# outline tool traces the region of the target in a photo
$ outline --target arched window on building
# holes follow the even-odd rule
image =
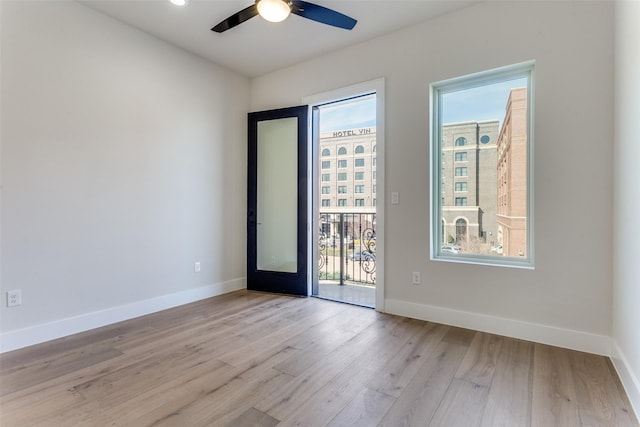
[[[356,145],[355,152],[357,154],[364,153],[364,147],[360,145],[358,145],[357,147]]]
[[[330,150],[327,148],[326,148],[322,150],[322,154],[321,154],[323,157],[330,156]]]
[[[466,138],[462,137],[458,137],[455,142],[455,146],[464,146],[468,143],[467,142]]]
[[[347,151],[345,147],[342,147],[338,149],[338,155],[346,155],[347,153]]]
[[[466,240],[467,234],[467,222],[464,218],[460,218],[456,220],[456,242],[460,242],[461,241]]]
[[[377,150],[377,145],[374,145],[372,150],[375,154]]]

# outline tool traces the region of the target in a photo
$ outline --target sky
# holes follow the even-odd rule
[[[499,120],[501,126],[509,93],[512,88],[525,87],[527,83],[525,78],[520,78],[503,82],[460,91],[450,92],[443,95],[443,112],[442,123],[448,123],[468,121]],[[320,131],[325,132],[373,126],[376,125],[375,96],[368,96],[359,99],[323,106],[320,110]]]
[[[526,87],[527,83],[526,78],[517,79],[469,89],[446,93],[442,97],[442,123],[448,123],[470,121],[499,120],[501,124],[505,114],[505,109],[510,90],[514,88],[522,87]]]

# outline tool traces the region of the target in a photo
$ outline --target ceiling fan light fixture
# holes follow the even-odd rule
[[[291,11],[291,7],[289,6],[288,2],[281,0],[259,0],[257,4],[257,8],[260,15],[261,16],[268,21],[273,22],[280,22],[286,19],[289,15]]]

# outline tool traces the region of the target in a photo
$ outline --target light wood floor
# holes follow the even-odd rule
[[[378,313],[370,309],[311,298],[303,299],[239,291],[0,356],[0,423],[1,427],[108,426],[377,426],[639,426],[608,358],[463,329]]]

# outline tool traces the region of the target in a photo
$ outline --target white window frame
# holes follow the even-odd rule
[[[534,269],[534,178],[533,174],[534,166],[534,78],[535,60],[477,73],[430,84],[430,105],[431,109],[430,122],[431,183],[430,190],[431,205],[430,218],[430,225],[431,233],[430,250],[431,260],[506,267],[512,267],[530,269]],[[442,137],[441,133],[442,99],[444,94],[470,88],[482,86],[520,77],[527,78],[527,187],[527,207],[526,256],[521,258],[459,253],[455,254],[443,252],[441,248],[443,239],[441,226],[442,222],[442,157]]]

